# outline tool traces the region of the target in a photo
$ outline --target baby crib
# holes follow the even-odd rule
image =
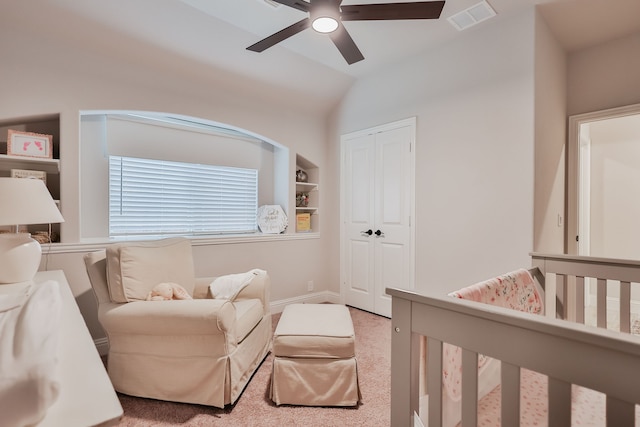
[[[631,335],[631,288],[640,282],[640,262],[566,255],[548,255],[533,253],[530,272],[544,305],[544,316],[462,299],[421,295],[400,289],[386,289],[392,297],[392,332],[391,426],[441,426],[449,397],[443,383],[443,368],[447,366],[442,352],[449,345],[461,347],[461,427],[484,425],[521,426],[521,396],[527,374],[542,375],[545,379],[545,419],[535,421],[540,425],[568,427],[572,425],[572,392],[578,388],[592,394],[603,393],[603,426],[640,426],[636,404],[640,403],[640,337]],[[483,397],[479,393],[487,379],[482,376],[484,357],[494,358],[500,367],[499,387]],[[607,302],[619,300],[619,326],[615,332],[607,328]],[[496,389],[499,408],[493,419],[483,416],[485,399],[496,398]],[[596,327],[584,325],[592,311]],[[426,391],[427,404],[421,415],[420,404]],[[573,425],[580,425],[573,402]],[[426,380],[425,391],[419,384],[425,376]],[[608,289],[613,289],[614,298],[609,298]],[[588,283],[593,283],[594,291],[588,290]],[[596,304],[584,304],[594,299]]]

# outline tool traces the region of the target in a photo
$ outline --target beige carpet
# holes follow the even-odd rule
[[[359,310],[350,308],[356,335],[356,353],[362,398],[361,404],[354,408],[275,406],[268,396],[270,376],[273,355],[269,354],[235,405],[224,409],[202,406],[159,401],[119,395],[124,411],[124,417],[119,425],[135,427],[158,426],[195,426],[199,427],[210,426],[306,426],[321,427],[344,426],[366,426],[370,427],[390,425],[390,357],[391,323],[389,319]],[[273,318],[274,329],[280,315],[276,314]]]

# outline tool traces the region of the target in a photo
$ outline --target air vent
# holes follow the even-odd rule
[[[271,0],[258,0],[262,2],[263,2],[268,5],[274,8],[278,8],[283,5],[281,5],[281,4]]]
[[[464,30],[490,18],[496,16],[496,13],[490,5],[486,1],[482,1],[456,14],[449,17],[448,20],[454,27],[460,31]]]

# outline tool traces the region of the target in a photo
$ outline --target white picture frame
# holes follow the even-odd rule
[[[41,134],[37,133],[18,131],[10,129],[8,130],[7,145],[7,156],[15,156],[39,158],[44,158],[49,159],[53,158],[52,147],[52,135]]]
[[[47,178],[47,174],[45,171],[31,170],[15,169],[11,169],[10,174],[12,178],[38,179],[42,180],[46,186]]]
[[[258,209],[257,216],[257,222],[261,232],[265,234],[278,234],[284,232],[288,225],[288,219],[280,205],[263,205]]]

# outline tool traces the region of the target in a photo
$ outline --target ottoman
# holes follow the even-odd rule
[[[275,331],[273,342],[273,351],[274,355],[270,394],[272,399],[276,405],[286,404],[312,406],[356,406],[360,400],[360,395],[355,354],[355,338],[352,320],[348,309],[345,305],[323,304],[292,304],[285,307]]]

